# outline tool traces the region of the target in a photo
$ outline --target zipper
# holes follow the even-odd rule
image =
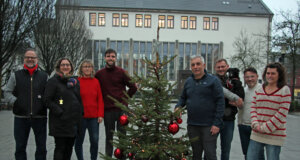
[[[33,112],[32,114],[32,105],[33,101],[32,103],[33,97],[32,84],[33,78],[31,76],[31,102],[30,100],[31,113],[30,113],[32,117]]]

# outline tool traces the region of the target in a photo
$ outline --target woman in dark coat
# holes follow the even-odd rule
[[[71,62],[68,58],[61,58],[57,63],[55,67],[56,73],[48,82],[46,86],[44,97],[45,97],[45,102],[50,111],[49,114],[49,135],[54,137],[55,141],[54,160],[70,160],[75,139],[80,127],[81,120],[83,113],[83,109],[82,102],[80,97],[80,93],[79,82],[76,78],[72,76],[74,70],[73,66]]]

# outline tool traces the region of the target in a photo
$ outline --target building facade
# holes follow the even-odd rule
[[[134,73],[145,76],[147,75],[147,65],[141,60],[144,58],[153,59],[153,53],[158,52],[161,60],[170,58],[176,55],[175,59],[164,68],[168,71],[167,78],[172,81],[177,80],[179,70],[188,70],[190,66],[189,62],[192,55],[199,55],[203,56],[206,62],[207,71],[213,73],[214,62],[220,58],[230,59],[235,52],[233,46],[233,42],[242,30],[246,30],[250,34],[270,35],[270,31],[273,14],[261,0],[112,0],[79,0],[75,2],[71,2],[66,0],[62,0],[57,3],[57,7],[61,9],[67,9],[72,7],[83,11],[86,17],[86,24],[94,35],[90,41],[90,53],[89,58],[93,59],[96,69],[104,68],[104,53],[106,49],[111,48],[116,49],[118,60],[117,64],[127,70],[131,75]],[[159,27],[159,42],[157,42],[157,34]]]

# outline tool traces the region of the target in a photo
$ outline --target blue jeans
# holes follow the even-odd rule
[[[16,145],[15,158],[17,160],[25,160],[27,159],[26,150],[28,140],[30,132],[31,127],[32,128],[34,133],[36,145],[35,160],[46,160],[46,152],[47,154],[46,146],[47,126],[47,118],[21,118],[15,117],[14,120],[14,136]]]
[[[234,125],[234,121],[224,121],[224,126],[220,131],[221,147],[221,160],[229,160],[231,147],[231,143],[233,139]]]
[[[267,160],[279,160],[280,158],[281,146],[270,145],[268,144],[262,143],[252,140],[251,139],[248,147],[247,156],[247,160],[258,160],[259,158],[260,153],[263,148],[266,147],[266,150]]]
[[[82,146],[85,136],[86,129],[87,129],[89,133],[90,143],[90,148],[91,160],[96,160],[98,155],[98,149],[99,131],[99,127],[98,118],[83,118],[82,123],[82,128],[79,135],[76,137],[75,144],[75,150],[78,160],[83,160],[83,151]]]
[[[239,132],[241,144],[242,150],[245,157],[245,160],[246,160],[247,152],[250,140],[251,133],[252,129],[251,126],[243,125],[238,125]],[[259,160],[263,160],[265,159],[264,156],[264,149],[262,148],[259,158]]]

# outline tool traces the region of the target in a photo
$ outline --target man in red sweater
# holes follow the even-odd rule
[[[130,82],[131,80],[126,71],[123,69],[115,65],[116,59],[117,61],[117,56],[116,51],[112,49],[108,49],[105,53],[105,58],[106,64],[105,68],[101,69],[96,73],[95,77],[99,80],[101,87],[104,103],[104,121],[106,137],[106,145],[105,149],[106,155],[112,157],[113,149],[111,142],[113,139],[113,131],[115,130],[115,126],[117,123],[117,131],[124,132],[120,125],[119,118],[123,113],[123,112],[119,107],[115,106],[114,101],[108,97],[110,96],[116,99],[126,105],[128,104],[121,98],[126,97],[123,91],[126,91],[126,87],[128,87],[127,94],[131,97],[138,90],[135,84]]]

